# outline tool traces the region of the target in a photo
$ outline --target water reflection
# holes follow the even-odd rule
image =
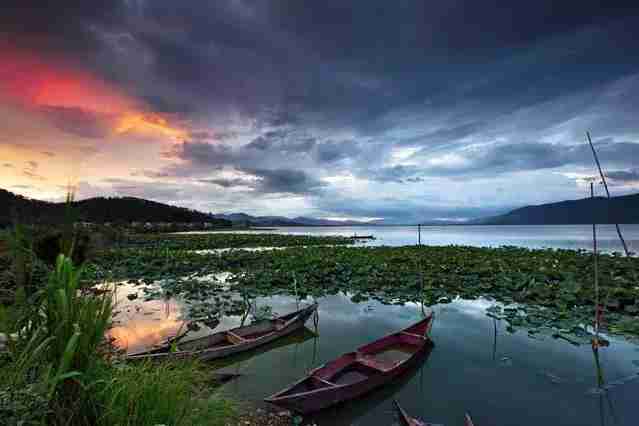
[[[128,284],[120,284],[116,287],[115,302],[115,314],[113,318],[114,327],[109,330],[108,335],[114,339],[114,343],[120,348],[125,350],[129,353],[142,350],[176,335],[179,331],[185,329],[186,322],[182,317],[182,304],[174,299],[144,301],[138,295],[138,287]],[[129,295],[136,295],[137,299],[129,300]]]
[[[600,425],[603,426],[609,425],[618,426],[619,424],[610,393],[605,381],[602,365],[599,354],[600,348],[593,344],[592,349],[595,365],[597,381],[596,393],[598,396],[599,403]],[[605,421],[609,419],[609,422]]]
[[[639,357],[638,345],[612,338],[610,347],[593,352],[589,345],[575,346],[549,338],[529,339],[525,330],[507,334],[501,321],[485,316],[485,309],[492,302],[456,300],[452,303],[433,307],[435,315],[432,337],[436,346],[421,369],[359,400],[320,414],[314,419],[318,425],[348,424],[389,425],[394,423],[392,399],[396,398],[411,415],[436,423],[458,425],[461,413],[472,412],[475,424],[510,424],[522,426],[543,424],[620,426],[633,423],[639,386],[636,366],[631,363]],[[250,354],[221,361],[210,366],[224,372],[241,374],[237,379],[223,386],[223,390],[240,399],[260,404],[263,399],[303,376],[311,369],[357,347],[414,323],[422,317],[421,304],[387,305],[371,300],[354,304],[346,294],[319,298],[319,316],[316,331],[311,320],[306,324],[309,328]],[[143,302],[139,299],[131,301],[126,298],[127,294],[138,289],[124,286],[119,289],[119,325],[112,331],[134,351],[176,333],[182,323],[183,304],[177,300]],[[280,295],[251,301],[251,312],[268,305],[276,315],[295,311],[298,301],[295,297]],[[248,311],[242,315],[221,317],[216,331],[231,328],[251,320]],[[606,377],[624,377],[630,379],[604,382],[604,364]],[[587,391],[593,386],[606,392],[594,393]],[[211,331],[203,327],[194,336]]]
[[[304,419],[306,424],[345,426],[356,424],[358,419],[375,408],[380,410],[387,411],[390,416],[394,414],[394,409],[392,405],[388,404],[399,391],[401,389],[412,380],[416,379],[421,383],[425,381],[424,371],[427,367],[428,359],[431,353],[436,347],[431,346],[421,355],[414,368],[410,369],[403,374],[396,380],[360,398],[344,403],[336,405],[316,414],[309,416]]]

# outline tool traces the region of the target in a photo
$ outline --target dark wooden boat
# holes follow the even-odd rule
[[[467,412],[465,415],[465,426],[474,426],[474,424],[469,414]]]
[[[251,350],[285,336],[303,327],[308,318],[316,311],[318,304],[314,304],[292,313],[274,319],[262,321],[246,326],[215,333],[199,338],[178,343],[178,350],[171,352],[171,344],[150,350],[127,355],[127,360],[156,360],[170,357],[181,358],[197,358],[201,360],[208,360],[220,358]]]
[[[402,408],[396,400],[393,400],[397,410],[400,423],[403,426],[427,426],[428,424],[421,421],[415,418],[409,416]]]
[[[270,403],[304,414],[315,412],[332,405],[358,397],[393,380],[408,370],[421,359],[425,359],[421,355],[431,347],[432,343],[428,336],[432,321],[432,314],[421,321],[397,333],[382,338],[359,348],[354,352],[348,353],[315,369],[306,377],[265,400]]]
[[[398,412],[399,419],[401,425],[406,426],[434,426],[433,424],[429,423],[422,422],[422,421],[415,418],[409,416],[402,408],[396,400],[394,400],[395,405]],[[474,426],[469,414],[465,413],[465,426]]]

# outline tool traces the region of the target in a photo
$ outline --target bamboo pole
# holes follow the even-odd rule
[[[609,199],[611,198],[606,179],[601,166],[598,156],[591,139],[590,133],[586,131],[587,140],[589,144],[593,154],[596,164],[604,186],[607,197]],[[626,256],[629,257],[629,251],[626,242],[623,237],[618,223],[615,223],[616,232],[621,242]]]
[[[420,258],[421,253],[417,252],[419,253],[417,259],[419,271],[420,286],[420,290],[421,306],[422,315],[425,316],[424,301],[424,296],[423,292],[424,288],[423,265],[421,261],[421,256]],[[418,247],[421,248],[421,224],[418,224]]]
[[[592,228],[593,242],[593,251],[594,273],[595,301],[595,305],[594,324],[595,334],[594,347],[597,348],[599,347],[599,332],[600,320],[599,316],[600,312],[599,289],[598,274],[598,251],[597,244],[596,227],[595,220],[593,220]],[[590,182],[591,199],[594,199],[594,182]]]

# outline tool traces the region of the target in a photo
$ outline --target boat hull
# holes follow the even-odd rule
[[[401,426],[427,426],[426,424],[415,418],[411,417],[407,414],[395,399],[394,402],[398,415],[400,422]]]
[[[170,358],[195,358],[206,361],[230,356],[255,349],[288,335],[302,328],[310,317],[316,311],[318,304],[314,304],[288,315],[274,320],[264,321],[257,324],[217,333],[180,344],[181,350],[173,352],[167,347],[127,356],[127,360],[160,360]]]
[[[268,402],[302,414],[313,413],[342,402],[348,401],[364,395],[396,379],[420,364],[433,345],[429,338],[425,335],[430,327],[431,317],[401,332],[388,336],[360,348],[355,352],[344,355],[314,370],[305,378],[267,399]],[[374,357],[386,349],[402,345],[412,346],[412,354],[400,362],[381,362]],[[421,335],[410,333],[411,330],[421,332]]]

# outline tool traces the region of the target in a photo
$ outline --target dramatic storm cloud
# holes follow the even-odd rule
[[[201,1],[135,0],[40,2],[25,0],[4,2],[0,19],[0,154],[2,187],[35,197],[57,199],[69,183],[77,184],[81,198],[102,194],[132,195],[214,212],[243,211],[247,213],[388,219],[398,221],[468,218],[494,214],[516,206],[585,196],[588,178],[596,172],[584,134],[590,130],[616,195],[639,190],[639,57],[634,53],[639,35],[639,12],[635,3],[583,1],[578,5],[547,0],[514,4],[492,1],[457,0],[445,2],[367,0],[363,1]]]

